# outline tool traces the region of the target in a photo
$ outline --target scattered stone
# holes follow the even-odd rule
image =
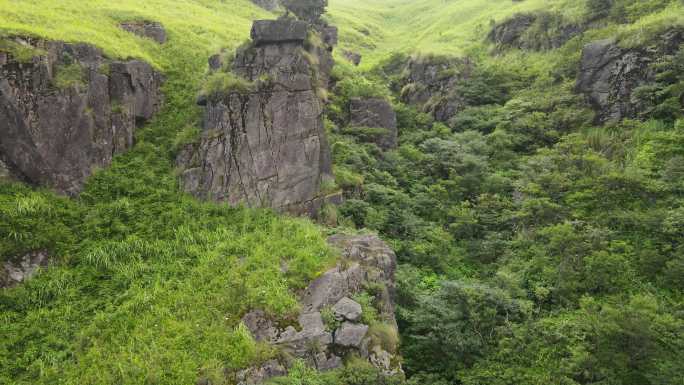
[[[208,62],[210,70],[215,71],[222,69],[224,63],[223,62],[223,58],[221,54],[216,54],[209,57]]]
[[[120,24],[121,28],[136,35],[151,39],[160,44],[164,44],[167,40],[167,35],[165,30],[161,23],[152,21],[128,21]]]
[[[398,139],[397,121],[396,116],[391,104],[387,100],[378,98],[363,99],[359,98],[353,98],[350,102],[350,106],[351,126],[359,127],[380,128],[387,130],[386,134],[377,135],[375,142],[380,147],[384,149],[389,149],[396,148]]]
[[[350,321],[355,322],[359,320],[362,314],[362,306],[348,297],[344,297],[334,305],[332,309],[335,315],[338,320],[346,320]]]
[[[344,57],[357,67],[360,64],[362,59],[362,55],[358,53],[346,50],[345,49],[342,53]]]
[[[334,339],[335,344],[345,347],[359,348],[367,332],[369,327],[367,325],[359,324],[355,324],[348,322],[344,322],[340,328],[335,332]]]
[[[0,288],[8,287],[12,287],[24,282],[34,276],[40,268],[48,267],[49,257],[46,251],[37,251],[35,252],[28,253],[21,257],[16,259],[11,259],[4,262],[0,271]]]
[[[377,296],[381,305],[379,309],[379,318],[396,328],[393,311],[394,273],[396,266],[396,257],[390,248],[375,235],[350,236],[346,235],[337,235],[329,238],[328,242],[333,246],[341,249],[343,257],[350,265],[345,268],[339,267],[330,270],[309,285],[300,299],[302,313],[298,319],[298,328],[293,325],[280,328],[261,311],[252,311],[243,317],[243,321],[258,341],[270,343],[284,353],[278,364],[272,363],[272,367],[289,369],[295,359],[302,359],[310,366],[320,371],[331,370],[342,366],[341,352],[351,352],[366,360],[389,375],[402,373],[400,361],[391,354],[383,351],[381,347],[372,344],[370,338],[365,338],[369,327],[357,321],[361,314],[360,305],[349,298],[370,283],[383,288]],[[334,333],[334,337],[326,328],[320,312],[321,308],[334,304],[341,317],[349,317]],[[239,383],[252,384],[250,378],[262,381],[281,370],[269,372],[263,366],[242,371],[238,376]],[[348,320],[355,319],[357,323]]]

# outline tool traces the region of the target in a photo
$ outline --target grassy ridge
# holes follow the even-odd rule
[[[331,0],[328,15],[331,22],[340,28],[340,48],[363,54],[362,68],[369,68],[388,55],[395,52],[420,53],[433,53],[447,55],[462,55],[481,48],[481,44],[490,30],[492,22],[500,22],[517,13],[540,11],[548,11],[561,14],[568,22],[579,21],[584,15],[586,1],[552,0],[529,0],[518,2],[507,0],[428,0],[422,1],[400,0],[378,0],[371,2],[360,0]],[[633,23],[607,26],[602,32],[591,31],[598,38],[609,36],[628,36],[631,40],[640,35],[634,31],[645,31],[654,25],[684,25],[684,3],[673,3],[669,8],[649,15]]]

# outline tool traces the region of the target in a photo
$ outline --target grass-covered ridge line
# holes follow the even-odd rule
[[[376,0],[371,2],[362,0],[331,0],[327,18],[340,27],[340,50],[349,50],[363,54],[362,68],[368,69],[390,54],[399,52],[459,56],[470,54],[481,49],[482,44],[494,23],[499,23],[518,13],[549,12],[560,14],[568,23],[582,20],[586,11],[586,0],[528,0],[522,1],[500,0],[455,0],[451,1],[439,0]],[[632,39],[639,35],[632,32],[651,28],[655,25],[684,25],[684,3],[673,2],[665,9],[661,9],[657,12],[649,12],[654,3],[666,3],[667,1],[643,1],[642,9],[631,7],[631,12],[642,12],[648,16],[635,22],[621,25],[610,25],[606,28],[593,31],[597,38],[615,36],[628,36]]]

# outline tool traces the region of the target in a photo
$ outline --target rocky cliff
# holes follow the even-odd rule
[[[162,99],[160,91],[162,76],[146,63],[138,60],[117,61],[106,58],[98,48],[85,44],[71,44],[33,39],[13,38],[3,42],[4,52],[0,52],[0,159],[13,177],[32,184],[51,187],[60,192],[72,195],[80,191],[86,178],[96,169],[108,166],[114,155],[132,147],[135,127],[151,118],[158,109]]]
[[[580,68],[576,85],[577,91],[584,94],[588,102],[597,113],[596,120],[600,123],[619,120],[625,118],[634,118],[645,108],[635,94],[636,88],[654,83],[656,79],[656,74],[652,66],[659,59],[676,52],[684,41],[684,31],[680,29],[673,29],[662,34],[653,45],[630,48],[621,47],[615,40],[610,39],[593,42],[585,46],[582,52]]]
[[[206,106],[202,134],[199,143],[186,147],[179,156],[178,164],[182,171],[181,182],[184,190],[198,197],[236,204],[241,203],[256,207],[269,207],[288,212],[313,215],[324,200],[320,192],[321,183],[331,175],[331,161],[323,124],[323,102],[318,91],[327,87],[332,61],[331,48],[336,42],[336,29],[326,26],[312,26],[303,21],[284,18],[278,20],[261,20],[254,23],[251,34],[252,42],[238,50],[228,72],[213,75],[230,79],[222,89],[212,90],[200,100]]]
[[[436,120],[446,122],[465,106],[465,102],[458,91],[458,85],[468,79],[473,68],[472,63],[467,59],[449,58],[434,56],[427,56],[423,57],[414,57],[409,60],[403,71],[404,75],[400,82],[401,88],[401,101],[407,104],[418,106],[425,112],[430,113]]]
[[[353,236],[337,235],[327,240],[331,245],[341,250],[342,258],[336,267],[325,272],[302,292],[300,298],[301,312],[293,325],[287,326],[260,310],[256,309],[245,315],[242,320],[258,341],[269,343],[278,350],[277,357],[259,366],[238,373],[237,383],[246,385],[259,384],[269,378],[285,375],[295,360],[304,360],[308,365],[321,371],[331,370],[341,367],[345,358],[358,357],[369,362],[387,376],[402,374],[397,348],[397,327],[394,315],[394,275],[396,268],[396,257],[393,251],[376,236],[368,235]]]
[[[511,48],[538,51],[559,48],[569,40],[583,32],[587,26],[574,23],[566,22],[560,14],[545,12],[517,14],[495,25],[487,36],[488,41],[495,44],[498,51]]]

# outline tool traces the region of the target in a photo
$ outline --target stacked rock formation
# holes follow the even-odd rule
[[[206,96],[200,103],[206,105],[204,125],[200,142],[183,149],[177,161],[183,171],[181,180],[184,190],[198,197],[236,204],[241,203],[254,207],[268,207],[297,214],[314,215],[325,200],[320,193],[321,181],[331,177],[331,159],[323,125],[323,103],[318,94],[319,88],[326,88],[332,63],[332,46],[336,41],[336,30],[332,27],[313,28],[307,22],[286,18],[275,20],[262,20],[254,22],[251,34],[252,43],[238,50],[228,75],[246,85],[241,89],[232,89]],[[308,34],[319,34],[323,46],[312,44]]]

